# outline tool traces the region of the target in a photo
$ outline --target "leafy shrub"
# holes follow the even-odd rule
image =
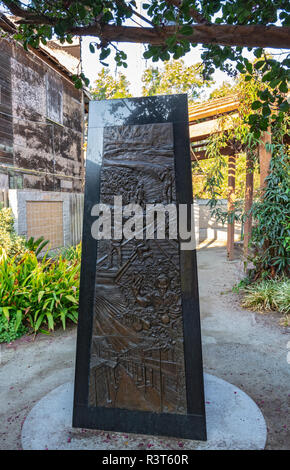
[[[30,237],[29,239],[25,241],[25,248],[26,248],[31,251],[34,251],[37,257],[49,242],[48,240],[44,240],[44,238],[42,235],[40,238],[36,239],[33,238],[35,237]]]
[[[14,229],[14,223],[13,214],[11,208],[1,208],[0,211],[0,219],[1,227],[4,230],[8,232],[12,232]]]
[[[62,257],[63,258],[71,262],[75,261],[76,260],[80,260],[81,258],[81,243],[80,243],[76,246],[70,246],[62,248],[59,253]]]
[[[267,311],[276,310],[287,315],[290,313],[290,279],[283,278],[281,279],[275,279],[263,280],[246,286],[241,289],[244,294],[242,306],[249,309],[259,311]]]
[[[15,255],[16,253],[25,252],[25,242],[24,238],[19,236],[15,233],[14,226],[14,221],[13,214],[11,208],[2,208],[0,211],[0,248],[3,248],[10,255]]]
[[[8,323],[4,315],[2,318],[0,315],[0,343],[4,343],[4,342],[8,343],[13,341],[25,334],[28,330],[22,323],[18,327],[16,324],[16,318],[13,314]]]
[[[75,248],[76,254],[75,259],[71,262],[60,256],[55,259],[47,259],[46,255],[42,260],[38,260],[35,253],[30,251],[10,257],[4,250],[0,250],[0,317],[6,326],[7,332],[11,320],[15,319],[15,331],[17,332],[21,325],[30,326],[34,332],[41,331],[53,330],[56,325],[61,324],[65,330],[67,320],[77,323],[78,307],[80,260],[80,248]]]
[[[27,240],[23,237],[17,235],[14,229],[14,221],[13,214],[11,208],[2,208],[0,211],[0,248],[4,249],[9,256],[12,256],[16,254],[22,254],[27,250],[36,252],[37,257],[49,242],[42,237],[35,239],[31,237]]]
[[[245,289],[251,282],[251,280],[247,277],[243,278],[243,279],[233,286],[232,291],[237,294]]]
[[[252,213],[255,223],[253,227],[251,242],[255,251],[252,261],[254,265],[253,274],[255,278],[272,277],[289,274],[290,258],[289,244],[290,234],[290,226],[289,222],[290,212],[290,199],[289,178],[290,166],[289,157],[286,152],[285,145],[274,145],[270,166],[270,173],[266,180],[267,186],[260,200],[253,205],[252,209]]]
[[[287,314],[289,314],[290,312],[290,281],[289,279],[280,282],[278,288],[276,289],[274,298],[280,312]]]

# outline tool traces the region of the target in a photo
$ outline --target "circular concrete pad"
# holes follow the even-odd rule
[[[73,384],[67,383],[55,389],[39,401],[30,412],[24,423],[22,431],[22,445],[24,450],[86,450],[112,450],[116,449],[129,450],[216,450],[260,450],[265,448],[267,432],[265,421],[260,410],[251,398],[238,388],[223,380],[205,373],[205,394],[208,440],[204,442],[164,437],[149,436],[92,430],[76,429],[72,428]]]

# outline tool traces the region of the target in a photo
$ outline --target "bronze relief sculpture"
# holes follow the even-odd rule
[[[82,267],[75,392],[74,426],[178,436],[205,439],[205,422],[195,253],[181,252],[179,239],[168,237],[168,220],[165,221],[165,238],[157,238],[156,228],[152,228],[150,238],[146,237],[148,222],[144,214],[143,227],[138,237],[129,239],[122,235],[116,238],[93,240],[90,231],[92,203],[102,203],[113,209],[115,197],[122,197],[122,205],[137,205],[145,210],[147,205],[191,203],[191,174],[182,174],[190,169],[187,123],[187,104],[185,95],[107,101],[93,104],[90,113],[95,115],[89,123],[88,159],[87,164]],[[124,212],[119,223],[126,224],[129,212]],[[183,136],[185,141],[178,147],[178,139]],[[160,115],[150,116],[152,105],[155,113]],[[98,110],[104,116],[97,116]]]

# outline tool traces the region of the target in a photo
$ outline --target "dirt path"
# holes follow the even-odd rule
[[[225,248],[209,247],[198,251],[199,276],[202,324],[204,366],[205,371],[229,381],[242,389],[252,397],[261,408],[268,426],[268,449],[290,449],[290,421],[289,416],[290,394],[290,364],[287,364],[287,343],[290,339],[290,331],[279,326],[279,320],[277,315],[266,316],[246,311],[239,307],[237,296],[230,291],[239,276],[238,262],[226,262]],[[74,378],[74,370],[76,328],[70,328],[65,333],[59,331],[50,336],[38,336],[34,342],[29,338],[23,338],[10,345],[0,345],[0,449],[21,449],[20,439],[22,422],[35,402],[54,388]]]
[[[290,330],[279,326],[279,315],[262,315],[242,309],[239,305],[237,295],[232,293],[231,288],[241,275],[240,263],[236,261],[230,262],[226,261],[224,248],[209,247],[198,251],[198,258],[201,312],[202,320],[203,355],[205,371],[224,379],[244,390],[259,406],[265,418],[268,429],[267,449],[290,449],[290,366],[287,362],[287,344],[290,339]]]
[[[41,335],[33,342],[31,337],[24,337],[9,345],[0,345],[0,450],[7,449],[21,449],[21,429],[23,421],[34,404],[44,395],[59,385],[72,380],[74,376],[74,368],[76,333],[75,327],[64,332],[60,330],[50,336]]]

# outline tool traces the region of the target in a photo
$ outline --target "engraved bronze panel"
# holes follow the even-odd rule
[[[144,226],[144,240],[99,240],[98,245],[98,255],[96,275],[95,310],[91,351],[90,394],[90,405],[160,412],[186,413],[185,379],[180,274],[179,249],[177,240],[146,240]],[[113,196],[123,195],[123,204],[137,203],[144,207],[148,203],[167,203],[176,202],[175,190],[173,128],[171,123],[109,127],[105,128],[103,138],[103,165],[101,173],[101,185],[100,202],[113,205]]]
[[[80,301],[73,426],[200,439],[206,439],[198,294],[195,251],[180,251],[180,240],[168,238],[168,219],[165,239],[156,239],[156,226],[151,239],[146,238],[146,223],[144,215],[143,239],[129,239],[125,237],[111,240],[94,240],[90,229],[96,218],[92,216],[92,205],[101,202],[114,208],[114,197],[122,196],[122,204],[139,204],[144,210],[147,204],[192,204],[192,197],[187,112],[187,100],[185,94],[147,98],[104,101],[90,104],[90,113],[86,179]],[[123,215],[122,226],[131,217]]]

